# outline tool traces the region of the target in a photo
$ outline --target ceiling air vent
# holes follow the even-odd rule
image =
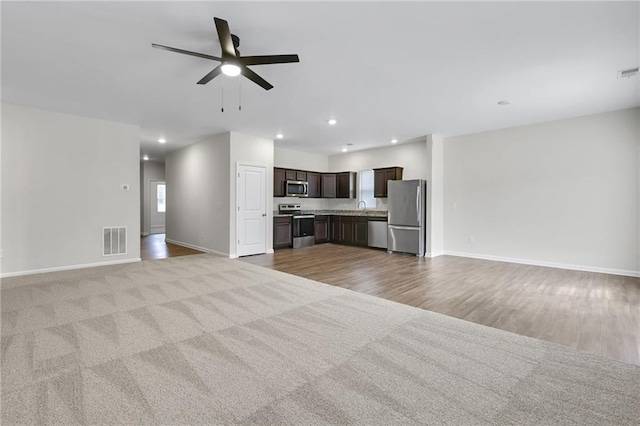
[[[639,71],[639,67],[634,67],[636,68],[632,68],[624,70],[620,70],[618,73],[618,78],[629,78],[637,75]]]

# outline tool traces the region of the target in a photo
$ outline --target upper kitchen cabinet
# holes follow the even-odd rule
[[[279,168],[274,168],[273,189],[273,197],[285,197],[285,182],[286,178],[285,173],[285,169]]]
[[[403,167],[389,167],[387,168],[374,169],[374,197],[379,198],[387,197],[387,182],[390,180],[402,180]]]
[[[342,172],[336,174],[337,185],[336,188],[336,198],[355,198],[356,172]]]
[[[337,191],[336,190],[336,174],[332,173],[321,173],[321,190],[322,198],[336,198]]]
[[[310,172],[306,172],[306,180],[308,183],[308,198],[319,198],[322,196],[321,189],[321,182],[320,173]]]
[[[297,173],[299,173],[295,170],[285,169],[285,180],[296,181],[297,179]]]

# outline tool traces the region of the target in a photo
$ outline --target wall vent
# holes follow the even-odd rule
[[[639,70],[639,67],[634,67],[636,68],[632,68],[624,70],[620,70],[618,73],[618,78],[629,78],[634,76],[638,74]]]
[[[119,255],[127,253],[127,227],[103,227],[103,256]]]

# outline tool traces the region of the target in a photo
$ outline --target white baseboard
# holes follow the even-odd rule
[[[27,275],[61,271],[96,267],[130,263],[139,262],[141,261],[141,258],[135,258],[131,259],[126,259],[92,263],[65,266],[22,271],[5,273],[0,274],[0,278],[4,278]]]
[[[266,254],[273,254],[274,252],[274,250],[272,249],[268,249],[266,252]]]
[[[445,250],[442,254],[454,256],[487,260],[521,264],[539,266],[563,269],[599,273],[635,277],[640,277],[640,271],[624,270],[617,269],[567,264],[541,261],[525,259],[512,258],[488,255],[449,251]]]
[[[220,252],[207,248],[182,242],[165,238],[165,242],[189,248],[207,253],[210,253],[220,255],[226,257],[230,256],[229,255],[228,253],[224,253]]]
[[[426,253],[425,252],[425,257],[432,258],[434,258],[442,255],[445,254],[443,251],[438,251],[440,252]]]

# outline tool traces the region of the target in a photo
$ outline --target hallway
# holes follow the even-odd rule
[[[166,234],[152,234],[147,236],[141,237],[141,247],[140,245],[141,259],[144,260],[159,259],[196,254],[202,254],[203,252],[185,247],[165,242]]]

